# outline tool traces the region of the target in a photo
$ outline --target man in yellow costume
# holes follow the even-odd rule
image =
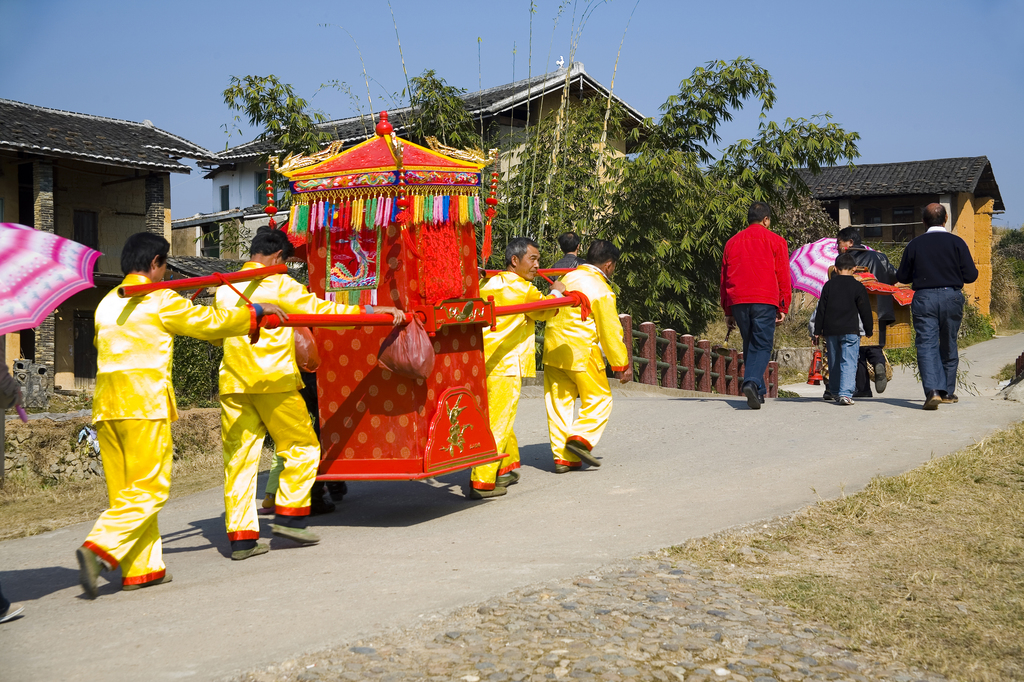
[[[226,526],[234,561],[266,553],[269,546],[258,543],[259,529],[256,505],[256,481],[263,440],[268,430],[284,463],[275,497],[275,520],[271,527],[273,534],[306,545],[316,544],[320,538],[306,528],[311,502],[310,490],[315,478],[321,450],[304,400],[299,391],[303,386],[295,356],[294,330],[289,327],[262,330],[260,340],[254,346],[243,339],[226,339],[219,380],[225,480]],[[401,311],[392,307],[353,306],[321,300],[287,274],[277,274],[251,282],[239,292],[255,303],[274,303],[289,314],[335,314],[390,313],[397,325],[405,319]],[[284,263],[295,251],[284,232],[267,227],[260,228],[250,244],[250,260],[242,266],[242,271]],[[247,303],[230,287],[219,288],[215,307],[225,310],[236,310]]]
[[[621,252],[610,241],[596,240],[589,247],[585,263],[561,279],[567,291],[582,291],[590,300],[592,315],[585,321],[575,315],[559,315],[546,325],[544,351],[544,383],[549,435],[556,473],[563,473],[582,467],[582,461],[595,468],[602,463],[592,453],[605,429],[612,407],[612,397],[606,375],[602,351],[622,384],[630,380],[627,351],[623,339],[623,330],[618,317],[615,295],[609,284]],[[582,400],[578,418],[574,421],[575,399]]]
[[[552,319],[559,311],[558,307],[534,312],[499,317],[495,329],[484,329],[484,348],[489,419],[498,452],[506,455],[501,461],[472,468],[470,499],[481,499],[505,495],[508,486],[518,481],[520,463],[518,445],[513,429],[523,377],[536,376],[534,331],[536,321]],[[559,281],[552,286],[552,294],[546,297],[531,283],[537,276],[540,255],[538,243],[524,236],[510,239],[505,252],[506,270],[487,281],[480,289],[482,298],[493,298],[495,306],[517,305],[561,296],[566,287]]]
[[[97,596],[97,578],[101,570],[121,567],[123,591],[171,582],[164,563],[157,517],[170,492],[173,450],[170,424],[177,419],[176,404],[170,377],[174,335],[185,335],[207,340],[246,335],[262,314],[282,314],[275,305],[219,311],[207,306],[197,306],[167,289],[129,298],[119,298],[116,288],[105,296],[95,311],[97,371],[93,411],[111,508],[102,513],[83,545],[76,551],[82,588],[91,599]],[[122,249],[121,266],[125,276],[121,287],[162,281],[170,244],[162,237],[148,232],[130,235]]]

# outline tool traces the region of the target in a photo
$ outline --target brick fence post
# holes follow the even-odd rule
[[[55,202],[54,169],[52,161],[33,161],[34,227],[38,230],[55,234]],[[56,339],[55,338],[55,315],[51,312],[35,330],[35,362],[46,367],[48,371],[47,393],[51,394],[54,388]]]
[[[703,351],[697,361],[697,368],[703,371],[698,380],[698,390],[702,392],[711,392],[711,349],[709,340],[701,340],[697,342],[697,347]]]
[[[665,329],[660,333],[667,341],[664,349],[661,354],[661,361],[669,365],[661,376],[661,386],[676,389],[678,386],[677,357],[677,348],[676,343],[677,335],[675,331],[671,329]]]
[[[738,351],[734,349],[729,349],[729,372],[732,377],[729,383],[728,392],[731,395],[739,395],[742,381],[742,374],[739,373],[739,355]]]
[[[712,372],[718,375],[717,378],[713,378],[713,385],[714,391],[722,395],[727,394],[726,381],[726,363],[725,358],[727,354],[727,349],[717,346],[711,349],[713,354],[712,367]]]
[[[641,332],[647,335],[647,339],[643,340],[641,354],[647,361],[640,374],[640,382],[644,384],[653,385],[658,385],[658,376],[657,363],[658,359],[657,346],[657,331],[653,322],[644,322],[639,325]]]
[[[764,377],[764,381],[766,389],[767,397],[776,398],[778,395],[778,363],[775,361],[770,361],[765,371]]]
[[[623,329],[624,342],[627,352],[627,368],[624,372],[624,375],[627,376],[629,381],[632,381],[634,369],[632,325],[631,316],[627,314],[619,314],[620,323]]]
[[[678,364],[685,368],[682,374],[680,388],[687,390],[694,390],[695,382],[695,375],[694,371],[695,367],[694,360],[695,338],[691,335],[687,334],[680,337],[680,342],[687,347],[683,351]]]

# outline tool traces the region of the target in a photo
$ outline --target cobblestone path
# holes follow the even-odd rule
[[[534,586],[432,619],[413,628],[382,633],[371,638],[244,675],[245,682],[409,681],[510,682],[561,680],[618,680],[780,682],[811,680],[917,682],[940,682],[946,677],[906,666],[878,652],[849,650],[850,641],[824,625],[802,622],[793,611],[714,577],[712,573],[656,555],[618,564],[600,573]]]

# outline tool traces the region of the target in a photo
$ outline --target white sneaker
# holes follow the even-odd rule
[[[15,604],[11,604],[5,612],[0,615],[0,623],[4,623],[12,620],[18,617],[23,612],[24,608],[23,606],[19,606]]]
[[[848,396],[840,396],[837,401],[839,405],[853,405],[854,403],[853,399]]]

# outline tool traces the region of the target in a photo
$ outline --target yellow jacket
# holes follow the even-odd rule
[[[295,390],[303,386],[295,357],[294,332],[289,326],[275,329],[261,329],[259,342],[253,346],[246,338],[228,339],[224,342],[224,354],[219,373],[219,392],[223,395],[237,393],[271,393]],[[330,302],[318,298],[287,274],[276,274],[260,279],[234,286],[253,302],[275,304],[290,314],[355,314],[363,311],[360,307]],[[218,288],[215,301],[216,308],[228,310],[246,306],[245,302],[228,286],[223,285]],[[242,266],[242,271],[262,267],[260,263],[248,262]]]
[[[590,300],[593,314],[584,322],[578,314],[568,314],[559,316],[547,324],[545,332],[544,364],[570,371],[585,371],[593,354],[600,360],[602,348],[614,372],[627,370],[628,357],[623,338],[623,330],[618,317],[615,295],[602,271],[592,265],[584,264],[561,278],[568,291],[582,291]]]
[[[485,328],[483,334],[486,372],[488,376],[508,376],[531,377],[536,375],[536,356],[534,336],[536,321],[552,319],[561,309],[553,308],[527,313],[498,317],[495,329]],[[529,282],[513,272],[505,271],[489,279],[480,287],[481,297],[485,299],[493,297],[495,306],[516,305],[555,298],[554,295],[545,296]]]
[[[177,420],[176,402],[170,377],[174,335],[185,335],[205,340],[247,335],[250,327],[250,313],[248,308],[228,311],[219,311],[207,306],[196,305],[170,290],[160,290],[141,296],[123,299],[118,296],[116,287],[105,296],[95,311],[95,345],[97,349],[97,372],[93,402],[93,422],[126,419]],[[128,274],[120,286],[150,283],[149,279],[141,275]]]

